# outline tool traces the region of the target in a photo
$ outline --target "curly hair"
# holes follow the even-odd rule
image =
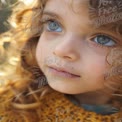
[[[14,36],[17,38],[20,36],[19,40],[21,40],[19,44],[21,44],[21,48],[22,47],[20,56],[21,55],[20,59],[21,59],[19,69],[20,71],[21,69],[23,70],[18,73],[28,72],[29,75],[28,76],[30,80],[29,85],[28,83],[24,94],[26,94],[31,91],[30,95],[31,94],[36,94],[42,96],[47,93],[50,92],[51,89],[48,84],[45,76],[39,67],[36,60],[35,56],[35,52],[37,44],[43,30],[43,28],[40,21],[43,14],[43,11],[45,7],[47,0],[38,0],[34,7],[29,6],[29,8],[26,8],[25,6],[24,10],[20,11],[15,10],[13,13],[15,19],[14,19],[17,26],[14,30],[20,34]],[[113,93],[113,100],[115,100],[119,101],[120,105],[122,102],[122,46],[122,42],[120,42],[120,46],[117,48],[112,49],[109,53],[106,58],[106,60],[111,67],[109,71],[106,74],[105,80],[108,80],[112,82],[105,83],[106,88],[114,89],[116,88],[116,91],[114,95]],[[107,23],[107,26],[115,32],[122,36],[122,20],[118,20],[117,22],[111,21],[113,22]],[[90,0],[89,5],[90,5],[90,9],[94,10],[95,18],[98,17],[98,13],[95,12],[98,11],[97,5],[98,7],[98,0],[96,0],[96,3],[94,0]],[[106,26],[105,22],[103,25],[99,25],[103,27]],[[118,84],[120,84],[118,89],[118,85],[117,84],[117,88],[115,87],[117,83]],[[20,81],[24,79],[21,76]],[[122,9],[118,11],[122,13]],[[32,100],[31,98],[32,101],[30,102],[34,102],[36,100]],[[21,37],[20,35],[24,35],[24,38],[23,36]],[[37,99],[38,98],[34,96],[35,99]],[[116,5],[118,1],[116,1]],[[27,90],[30,89],[31,87],[31,90]],[[113,5],[115,1],[114,0]],[[21,65],[22,68],[20,68]]]

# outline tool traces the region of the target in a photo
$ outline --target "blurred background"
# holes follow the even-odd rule
[[[15,3],[18,1],[16,0],[0,0],[0,34],[6,32],[9,28],[10,27],[8,22],[7,21],[8,17],[10,16],[12,12],[12,8]]]
[[[12,13],[13,9],[14,8],[19,4],[17,3],[21,3],[21,7],[28,6],[30,7],[30,3],[32,6],[34,1],[35,2],[37,0],[0,0],[0,90],[1,92],[1,88],[8,82],[12,80],[9,80],[13,77],[14,78],[13,74],[16,72],[16,66],[19,61],[19,53],[20,51],[18,41],[16,37],[16,41],[13,35],[19,36],[19,33],[11,30],[10,27],[11,27],[8,21],[8,20]],[[13,21],[13,26],[11,22],[12,27],[16,27],[14,22]]]
[[[12,8],[18,4],[18,2],[20,2],[24,4],[25,6],[29,6],[31,4],[35,1],[37,0],[0,0],[0,34],[6,32],[9,28],[10,27],[8,21],[7,21],[12,12]]]

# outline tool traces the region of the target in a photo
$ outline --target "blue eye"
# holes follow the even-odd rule
[[[62,32],[62,29],[58,22],[54,21],[49,21],[47,24],[47,30],[50,31],[58,32]]]
[[[116,43],[114,40],[107,36],[103,35],[99,35],[95,37],[94,40],[95,42],[104,46],[114,46]]]

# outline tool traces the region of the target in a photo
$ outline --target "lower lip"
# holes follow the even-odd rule
[[[57,70],[53,68],[49,68],[49,71],[55,75],[56,75],[67,78],[79,78],[81,76],[77,76],[66,72],[60,71]]]

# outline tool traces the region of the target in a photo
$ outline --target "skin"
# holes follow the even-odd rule
[[[91,20],[89,17],[88,0],[73,0],[73,3],[71,7],[71,0],[49,0],[46,5],[43,16],[42,17],[42,21],[48,18],[50,18],[59,23],[62,32],[54,31],[49,31],[49,22],[46,22],[43,26],[43,31],[41,35],[37,46],[36,53],[36,58],[39,66],[44,73],[48,81],[49,86],[55,90],[67,94],[71,94],[78,99],[81,103],[98,104],[105,104],[111,98],[108,96],[114,92],[109,89],[106,90],[104,84],[106,82],[110,82],[104,80],[105,74],[109,69],[109,66],[106,61],[106,57],[108,53],[113,47],[104,45],[102,47],[99,43],[95,42],[95,38],[98,33],[103,33],[115,37],[116,35],[108,30],[107,28],[103,29],[99,28],[94,28],[94,26],[91,22]],[[55,74],[51,72],[48,66],[52,66],[53,65],[65,68],[69,71],[80,76],[81,77],[73,78],[65,77]]]

